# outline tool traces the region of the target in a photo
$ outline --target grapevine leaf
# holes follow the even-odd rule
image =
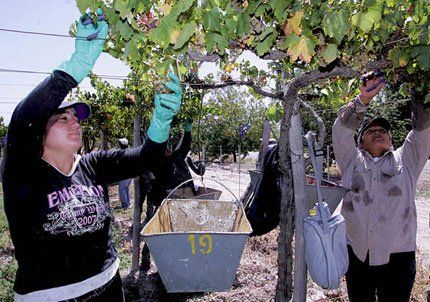
[[[322,56],[324,60],[327,64],[330,63],[335,60],[338,55],[338,50],[335,44],[328,44],[326,48],[322,51]]]
[[[127,7],[127,2],[123,0],[119,0],[115,2],[115,7],[114,5],[115,10],[119,12],[120,17],[124,19],[129,12],[129,9]]]
[[[271,49],[274,42],[277,36],[277,32],[272,28],[272,33],[266,37],[256,45],[256,47],[257,55],[261,57]]]
[[[304,35],[299,37],[293,33],[287,38],[286,43],[287,47],[288,47],[287,51],[292,61],[296,61],[298,59],[309,63],[311,60],[315,52],[314,49],[316,45],[313,41]]]
[[[237,26],[236,31],[237,29],[237,35],[247,34],[250,30],[250,18],[248,14],[247,13],[243,13],[238,16]]]
[[[132,29],[126,22],[121,22],[123,21],[119,20],[116,23],[116,30],[119,31],[120,34],[123,40],[128,41],[129,41],[133,34],[133,30]]]
[[[181,0],[171,9],[170,13],[176,20],[179,16],[179,15],[189,10],[193,4],[194,2],[194,0]]]
[[[76,3],[79,10],[82,15],[85,14],[85,13],[87,9],[90,5],[92,1],[90,0],[76,0]]]
[[[411,56],[415,58],[421,70],[425,71],[429,71],[430,69],[430,46],[417,46],[419,47],[414,47],[411,51]]]
[[[181,33],[182,32],[178,29],[173,29],[170,34],[170,43],[172,44],[176,44],[179,37]]]
[[[211,9],[213,10],[203,12],[202,23],[205,30],[208,30],[217,32],[221,32],[220,21],[220,14],[218,8],[215,7]]]
[[[283,23],[285,19],[286,14],[286,10],[289,5],[290,5],[290,1],[282,0],[271,0],[269,3],[270,6],[274,12],[275,18],[276,18],[278,22]]]
[[[323,21],[323,29],[326,34],[331,37],[335,39],[338,44],[340,44],[343,38],[347,33],[350,28],[348,17],[345,12],[329,12],[326,16]]]
[[[150,32],[150,34],[151,40],[158,44],[162,47],[166,47],[170,43],[171,39],[170,33],[173,28],[177,28],[178,26],[172,14],[169,14],[163,18],[158,26]]]
[[[184,27],[181,31],[178,39],[175,44],[174,49],[179,49],[183,47],[185,43],[187,43],[192,36],[194,35],[197,25],[195,21],[192,21],[184,26]]]
[[[284,28],[284,32],[285,36],[289,36],[293,31],[296,35],[300,36],[302,31],[302,28],[300,27],[302,16],[303,18],[303,11],[297,11],[292,18],[287,19],[287,20],[286,24]]]
[[[370,31],[374,25],[376,23],[380,21],[381,19],[382,10],[382,6],[380,3],[376,3],[374,6],[370,7],[366,13],[364,13],[360,12],[354,15],[353,16],[351,21],[354,26],[358,26],[362,31],[366,33]]]

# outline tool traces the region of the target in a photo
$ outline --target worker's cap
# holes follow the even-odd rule
[[[389,121],[384,118],[380,117],[376,117],[378,118],[368,119],[363,121],[358,133],[358,143],[361,143],[362,141],[362,136],[364,132],[368,129],[373,126],[379,126],[383,128],[388,131],[390,131],[391,127],[391,125]]]
[[[62,112],[67,109],[69,108],[73,108],[79,121],[82,121],[86,119],[90,116],[91,112],[90,106],[84,102],[76,101],[77,102],[72,102],[64,100],[60,105],[58,108],[58,111]]]

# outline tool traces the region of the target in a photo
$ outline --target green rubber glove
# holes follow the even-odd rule
[[[164,86],[172,91],[174,93],[166,94],[156,94],[154,99],[155,107],[154,113],[149,127],[147,132],[150,139],[155,142],[162,143],[168,140],[170,129],[170,125],[174,116],[179,110],[181,102],[182,90],[178,77],[174,73],[169,73],[169,77],[172,81],[164,84]]]
[[[99,8],[97,11],[98,21],[96,26],[87,18],[82,17],[77,26],[77,36],[75,42],[75,51],[69,60],[62,63],[56,70],[62,70],[70,75],[79,83],[85,78],[92,69],[96,61],[102,52],[109,28],[107,23],[104,19],[103,11]]]
[[[184,128],[185,131],[187,132],[191,132],[192,128],[192,120],[187,118],[185,121]]]

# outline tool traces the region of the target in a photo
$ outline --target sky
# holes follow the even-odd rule
[[[16,1],[0,0],[0,115],[4,118],[5,124],[9,123],[10,117],[18,102],[22,99],[40,82],[48,75],[44,74],[30,74],[3,72],[1,69],[24,70],[50,72],[70,57],[74,50],[74,39],[66,37],[56,37],[5,32],[1,29],[7,29],[67,35],[71,24],[81,16],[74,0],[22,0]],[[92,70],[96,74],[126,76],[131,71],[123,62],[103,52]],[[214,70],[215,66],[205,63],[198,75],[202,76]],[[251,59],[262,67],[266,66],[267,62],[259,62],[257,57],[247,54],[244,58]],[[84,90],[91,90],[91,86],[87,77],[79,86]],[[121,85],[121,81],[109,81],[115,85]]]

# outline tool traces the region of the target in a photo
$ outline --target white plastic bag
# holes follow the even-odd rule
[[[347,248],[346,229],[345,221],[342,215],[331,216],[329,208],[327,204],[323,202],[323,208],[321,212],[319,204],[310,212],[316,215],[309,215],[304,218],[305,254],[305,260],[307,264],[309,272],[313,281],[323,288],[328,289],[335,289],[339,287],[341,277],[347,272],[349,261]]]
[[[310,274],[313,281],[323,288],[328,289],[335,289],[339,287],[341,277],[348,271],[349,260],[347,246],[347,242],[346,227],[344,217],[341,215],[332,216],[327,203],[323,202],[321,185],[322,171],[322,161],[317,161],[315,153],[321,157],[323,153],[319,145],[314,153],[314,145],[313,134],[309,132],[306,136],[312,163],[315,172],[318,201],[313,209],[310,210],[308,216],[304,218],[305,259]]]

